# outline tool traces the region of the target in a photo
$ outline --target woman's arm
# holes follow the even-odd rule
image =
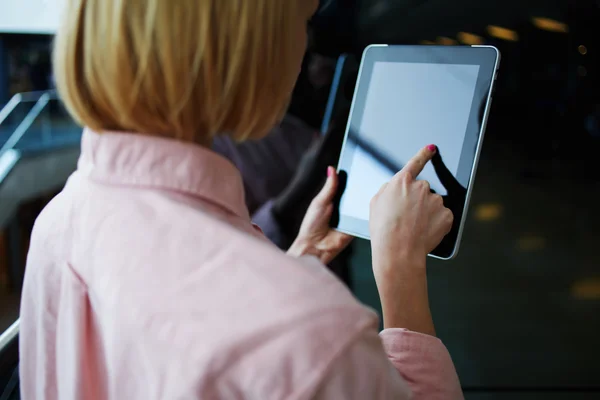
[[[424,256],[413,261],[396,259],[391,259],[387,256],[380,260],[376,251],[373,255],[373,263],[383,314],[384,328],[403,328],[428,335],[435,336],[435,331],[429,305],[427,284],[426,261]]]
[[[428,301],[426,270],[426,255],[436,247],[452,226],[452,213],[444,207],[441,197],[430,193],[428,182],[416,181],[417,177],[436,152],[436,146],[430,145],[423,149],[397,174],[383,186],[371,202],[370,217],[370,227],[374,274],[382,305],[385,330],[381,335],[383,346],[379,350],[375,348],[373,336],[364,337],[351,348],[348,361],[340,364],[338,372],[332,371],[332,382],[343,380],[352,390],[337,387],[330,389],[326,380],[323,390],[348,390],[348,398],[371,398],[375,399],[408,398],[397,381],[401,378],[407,383],[415,399],[462,399],[460,384],[449,354],[440,341],[436,339]],[[375,357],[385,360],[385,353],[399,374],[395,378],[384,372],[384,366]],[[356,381],[365,387],[361,390],[358,385]],[[355,351],[363,354],[354,356]]]
[[[382,305],[385,330],[379,336],[372,329],[363,333],[335,361],[324,377],[317,392],[316,399],[342,398],[347,399],[426,399],[454,400],[463,398],[458,378],[450,356],[444,345],[436,338],[428,301],[426,267],[426,256],[441,240],[452,226],[452,215],[444,206],[441,197],[431,194],[427,182],[414,180],[435,153],[435,146],[429,146],[420,151],[375,197],[371,204],[370,226],[374,273]],[[328,225],[337,182],[335,171],[330,167],[326,184],[310,206],[298,238],[287,253],[295,256],[307,254],[315,255],[324,261],[349,242],[350,238],[331,230]]]

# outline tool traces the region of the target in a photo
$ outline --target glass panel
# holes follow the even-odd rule
[[[23,121],[30,111],[35,104],[35,101],[21,101],[10,111],[4,120],[0,122],[0,147],[4,145],[17,128]],[[10,103],[6,106],[10,108]]]
[[[33,151],[48,150],[70,145],[76,145],[79,141],[81,137],[82,129],[70,118],[60,102],[55,97],[47,103],[32,122],[22,137],[15,146],[15,149],[25,151]]]

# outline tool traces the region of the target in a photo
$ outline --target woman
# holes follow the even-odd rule
[[[385,330],[378,336],[376,315],[365,308],[323,266],[349,243],[350,238],[327,227],[337,182],[335,171],[330,166],[326,183],[309,208],[300,232],[287,255],[276,248],[252,225],[244,201],[242,180],[234,165],[207,149],[216,134],[226,134],[240,141],[261,137],[282,117],[300,67],[306,39],[306,24],[317,4],[312,0],[176,0],[69,0],[56,40],[54,64],[58,89],[73,117],[86,127],[78,167],[63,190],[40,215],[33,231],[22,298],[20,343],[22,391],[23,399],[410,399],[461,399],[460,386],[448,352],[435,335],[427,300],[425,257],[450,229],[452,217],[439,196],[431,194],[426,183],[413,180],[435,152],[434,145],[424,149],[374,197],[370,222],[374,270],[383,306]]]

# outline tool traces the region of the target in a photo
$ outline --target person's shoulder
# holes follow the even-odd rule
[[[47,257],[50,258],[60,253],[65,251],[64,243],[70,238],[69,221],[73,208],[73,202],[69,195],[65,195],[64,191],[60,191],[55,197],[50,200],[38,215],[33,226],[29,250],[30,254],[40,251]]]

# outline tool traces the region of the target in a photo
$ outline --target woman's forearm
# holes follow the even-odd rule
[[[380,271],[389,271],[376,278],[382,306],[384,328],[403,328],[417,332],[435,336],[435,331],[429,306],[425,260],[409,261],[403,257],[396,260],[380,260],[374,257],[373,263],[380,263],[376,269]]]

